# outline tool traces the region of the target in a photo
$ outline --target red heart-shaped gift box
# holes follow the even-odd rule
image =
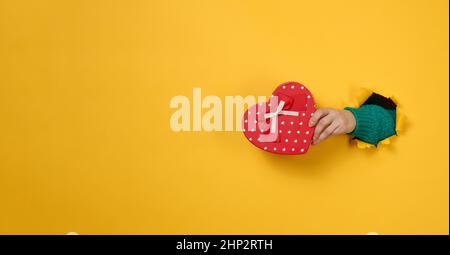
[[[303,85],[297,82],[287,82],[278,86],[272,94],[269,101],[251,106],[244,114],[242,123],[244,135],[252,144],[261,149],[272,153],[293,155],[306,153],[311,143],[314,129],[308,126],[309,120],[316,110],[313,97],[309,90]]]

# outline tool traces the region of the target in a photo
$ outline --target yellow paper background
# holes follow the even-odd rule
[[[54,0],[0,0],[0,234],[62,234],[73,231],[83,234],[363,234],[370,232],[385,234],[449,234],[448,105],[448,0],[382,1],[222,1]],[[361,150],[349,145],[347,136],[335,137],[310,150],[307,155],[286,157],[272,155],[256,149],[237,132],[172,132],[169,127],[169,101],[175,95],[191,96],[193,87],[201,87],[204,95],[269,95],[278,84],[290,80],[302,82],[312,91],[319,106],[342,107],[352,100],[351,90],[362,86],[396,97],[408,119],[407,129],[388,146],[382,146],[377,150]]]

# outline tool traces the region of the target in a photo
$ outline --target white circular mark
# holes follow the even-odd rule
[[[285,142],[288,142],[288,139],[285,139]]]
[[[302,91],[304,88],[304,86],[301,86]]]
[[[292,133],[290,132],[292,131],[288,130],[288,134]]]
[[[278,149],[275,147],[272,149],[275,151]]]
[[[303,122],[299,122],[299,125],[303,125]]]
[[[246,119],[245,118],[244,123],[247,123],[249,121]]]
[[[264,147],[264,150],[267,150],[267,147]]]
[[[282,86],[283,89],[287,88],[285,87],[287,86]]]
[[[300,134],[300,132],[301,131],[297,130],[297,134]]]
[[[302,112],[302,116],[305,116],[307,114],[303,113]]]
[[[257,120],[254,120],[255,125],[257,122],[258,124]]]
[[[293,151],[295,151],[295,148],[290,149]]]
[[[310,116],[313,116],[315,114],[313,113],[312,112]]]
[[[303,148],[299,151],[304,152],[304,149]]]
[[[305,139],[302,141],[305,143],[308,141]]]
[[[307,136],[309,133],[309,131],[306,131]]]
[[[249,138],[249,141],[252,141],[252,138]]]
[[[243,129],[243,133],[244,132],[247,130]]]
[[[297,143],[299,141],[296,139],[295,138],[294,143]]]
[[[249,130],[252,132],[253,132],[256,130],[254,129]]]
[[[284,125],[286,123],[283,121],[282,120],[281,125]]]
[[[286,151],[286,148],[283,148],[282,151]]]
[[[264,130],[262,129],[260,129],[260,132],[264,132]]]
[[[279,130],[279,133],[282,133],[282,130]]]
[[[295,123],[292,121],[289,123],[292,125]]]
[[[296,87],[292,85],[291,88],[292,89],[294,89]]]
[[[312,97],[309,95],[306,97],[309,99]]]
[[[262,139],[259,137],[258,136],[257,141],[260,141]]]

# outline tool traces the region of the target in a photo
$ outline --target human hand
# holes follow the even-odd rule
[[[356,121],[354,117],[352,112],[347,110],[341,110],[329,108],[323,108],[316,111],[310,119],[309,124],[310,127],[315,127],[312,144],[315,145],[319,143],[327,138],[332,135],[338,135],[350,133],[354,130],[356,125]]]

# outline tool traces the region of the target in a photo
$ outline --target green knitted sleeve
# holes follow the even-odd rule
[[[359,108],[344,107],[344,109],[352,112],[355,118],[356,122],[356,126],[354,130],[348,134],[370,144],[376,145],[382,140],[386,138],[396,134],[396,113],[395,109],[392,110],[386,109],[380,106],[371,104],[366,104],[368,105],[363,105]]]

